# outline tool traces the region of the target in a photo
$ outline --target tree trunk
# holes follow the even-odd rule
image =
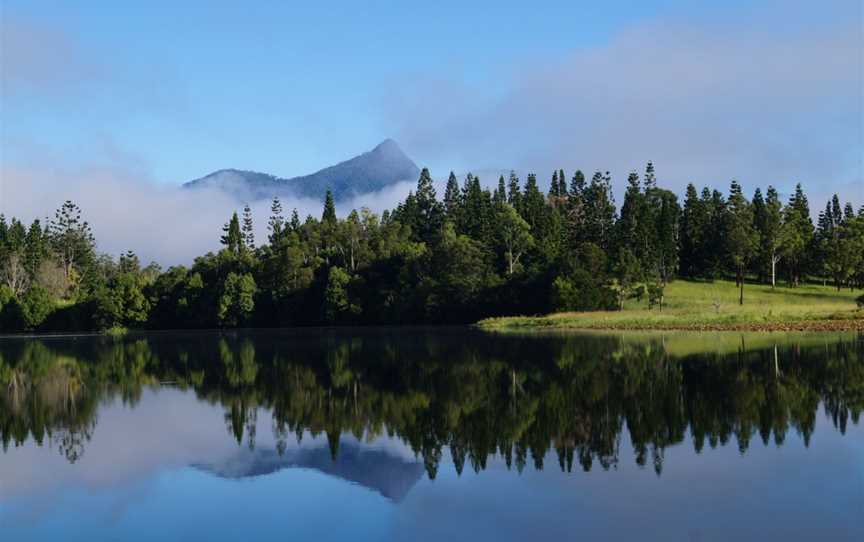
[[[740,290],[739,301],[739,305],[743,305],[744,283],[743,270],[739,270],[739,274],[741,278],[740,281]]]
[[[771,281],[772,288],[773,290],[776,286],[776,261],[777,263],[776,257],[772,255],[771,262]]]

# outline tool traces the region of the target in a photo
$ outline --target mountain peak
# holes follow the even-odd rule
[[[233,169],[223,169],[182,185],[188,188],[217,188],[232,194],[241,199],[267,199],[274,196],[287,197],[293,196],[322,199],[327,189],[331,189],[336,200],[381,190],[400,181],[414,181],[419,175],[419,169],[393,139],[387,138],[369,151],[309,175],[285,179],[262,173]]]
[[[391,151],[398,151],[399,153],[403,153],[401,148],[396,141],[391,138],[386,138],[373,149],[372,152]]]

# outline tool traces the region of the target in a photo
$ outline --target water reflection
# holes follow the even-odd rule
[[[781,447],[792,430],[809,446],[820,405],[841,435],[850,422],[857,424],[864,404],[864,344],[861,337],[843,335],[720,337],[707,343],[704,336],[617,335],[497,336],[465,331],[367,330],[234,334],[156,335],[118,339],[94,338],[6,341],[0,346],[0,434],[4,452],[28,442],[55,448],[72,464],[80,460],[99,425],[100,407],[115,401],[133,410],[147,389],[170,386],[224,410],[225,438],[236,440],[235,454],[216,463],[200,463],[200,469],[224,477],[254,476],[293,466],[312,468],[365,485],[394,500],[400,500],[423,471],[435,480],[443,457],[451,461],[460,476],[466,467],[480,473],[493,457],[501,457],[509,470],[544,469],[552,457],[561,471],[618,468],[622,445],[630,446],[635,463],[662,475],[667,448],[688,441],[695,452],[732,443],[745,455],[755,439]],[[404,442],[417,459],[391,456],[368,445],[387,438]],[[304,438],[325,437],[330,451],[301,449]],[[264,412],[270,423],[267,449],[256,448]]]

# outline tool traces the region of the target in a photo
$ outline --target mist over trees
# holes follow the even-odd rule
[[[813,223],[808,200],[800,183],[788,202],[782,202],[774,186],[746,197],[737,181],[731,181],[728,193],[687,185],[683,199],[659,186],[654,164],[648,163],[643,173],[631,172],[620,208],[615,204],[610,173],[553,172],[548,192],[543,194],[536,175],[501,177],[492,191],[469,173],[461,185],[451,172],[442,198],[438,197],[428,169],[421,170],[416,189],[392,211],[377,215],[364,208],[338,218],[333,196],[327,192],[321,217],[288,215],[277,197],[272,201],[270,217],[255,217],[248,206],[229,218],[219,236],[223,249],[197,257],[192,265],[161,269],[155,263],[143,268],[133,252],[115,258],[97,252],[96,242],[81,210],[72,201],[65,201],[47,225],[37,220],[27,226],[15,218],[0,217],[0,330],[99,330],[116,326],[156,329],[351,324],[463,323],[494,315],[621,309],[628,298],[644,299],[646,308],[662,310],[666,284],[678,278],[709,280],[733,277],[740,288],[740,303],[746,303],[746,282],[776,285],[780,280],[793,287],[809,280],[832,283],[836,288],[864,288],[864,208],[856,210],[835,195]],[[255,220],[267,220],[267,239],[253,237]]]

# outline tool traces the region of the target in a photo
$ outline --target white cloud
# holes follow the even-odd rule
[[[501,88],[511,89],[495,102],[463,81],[423,81],[403,87],[401,95],[389,99],[384,113],[398,140],[412,153],[431,162],[534,169],[545,181],[554,168],[612,171],[619,186],[632,168],[641,170],[649,159],[656,163],[661,184],[680,191],[690,181],[726,189],[731,178],[737,178],[749,189],[773,183],[786,192],[799,181],[812,190],[853,187],[846,199],[864,201],[860,187],[864,185],[861,160],[864,155],[864,117],[861,51],[864,46],[861,28],[853,23],[809,32],[772,32],[767,19],[746,30],[726,26],[658,22],[629,27],[604,45],[572,51],[568,56],[550,61],[547,57],[517,66]]]

